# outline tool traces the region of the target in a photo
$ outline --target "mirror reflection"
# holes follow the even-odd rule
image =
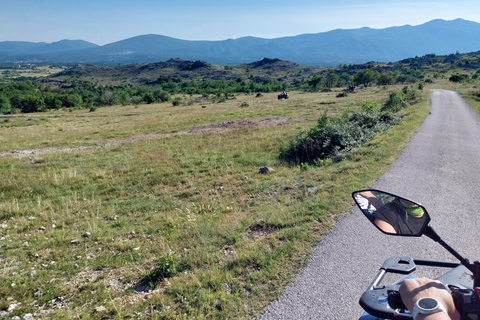
[[[356,203],[365,215],[379,229],[385,233],[399,235],[419,236],[423,234],[423,229],[428,225],[430,218],[425,208],[419,204],[401,197],[381,191],[371,189],[358,191],[353,193],[353,197]]]

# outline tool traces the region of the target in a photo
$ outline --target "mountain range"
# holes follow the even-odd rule
[[[480,23],[459,19],[449,21],[438,19],[416,26],[407,25],[382,29],[374,29],[366,27],[358,29],[339,29],[326,32],[270,39],[247,37],[217,41],[199,41],[183,40],[155,34],[138,36],[101,46],[82,40],[64,40],[48,44],[17,41],[8,41],[0,42],[0,62],[76,63],[115,64],[154,62],[177,58],[188,60],[199,60],[222,65],[242,64],[260,60],[265,57],[282,59],[304,65],[330,66],[330,65],[363,63],[371,61],[390,62],[431,53],[442,55],[459,52],[474,52],[480,50]]]

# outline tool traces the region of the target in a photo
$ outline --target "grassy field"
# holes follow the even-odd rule
[[[27,65],[19,65],[15,67],[11,68],[3,68],[0,64],[0,81],[10,79],[14,79],[20,77],[42,77],[54,74],[64,70],[64,68],[56,67],[51,67],[46,65],[42,66],[37,66],[33,64],[31,65],[25,64]]]
[[[349,213],[352,203],[349,193],[356,189],[371,186],[387,169],[429,112],[429,89],[421,91],[421,100],[403,111],[404,121],[381,135],[367,145],[356,149],[339,163],[326,162],[322,167],[307,166],[293,167],[278,161],[279,149],[301,130],[310,128],[324,112],[336,114],[359,109],[366,100],[381,106],[393,88],[372,87],[338,99],[337,92],[315,93],[292,92],[289,100],[276,100],[276,94],[242,95],[224,103],[172,107],[171,103],[98,108],[94,113],[86,110],[48,112],[39,114],[22,114],[0,117],[0,243],[0,308],[10,316],[31,313],[39,317],[95,319],[112,318],[197,319],[248,319],[258,314],[264,306],[277,297],[305,263],[311,250],[334,225],[336,217]],[[258,173],[264,165],[276,170],[265,174]]]

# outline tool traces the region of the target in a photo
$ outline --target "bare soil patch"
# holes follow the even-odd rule
[[[200,134],[210,132],[218,132],[232,130],[236,128],[262,126],[269,126],[282,125],[288,122],[290,120],[288,119],[267,118],[257,121],[251,120],[226,121],[206,126],[201,126],[195,127],[187,131],[183,131],[172,133],[154,133],[138,135],[122,139],[118,138],[99,140],[92,142],[100,145],[59,148],[53,147],[40,148],[20,150],[12,150],[0,153],[0,157],[9,155],[13,155],[20,158],[34,155],[43,154],[60,153],[79,152],[107,148],[111,148],[123,143],[135,143],[143,140],[154,139],[184,134]]]

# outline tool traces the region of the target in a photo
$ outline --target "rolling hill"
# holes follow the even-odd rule
[[[433,53],[441,55],[459,52],[471,52],[480,50],[480,23],[459,19],[448,21],[437,19],[415,27],[410,25],[380,29],[365,28],[344,30],[339,29],[326,32],[271,39],[248,37],[218,41],[190,41],[152,34],[139,36],[100,46],[81,40],[72,41],[66,40],[50,44],[34,44],[26,42],[0,42],[0,62],[9,62],[30,61],[50,63],[81,63],[116,64],[154,62],[177,58],[188,60],[200,60],[216,64],[227,64],[231,65],[248,63],[260,60],[265,57],[286,60],[304,65],[330,65],[364,63],[370,61],[388,62]]]

